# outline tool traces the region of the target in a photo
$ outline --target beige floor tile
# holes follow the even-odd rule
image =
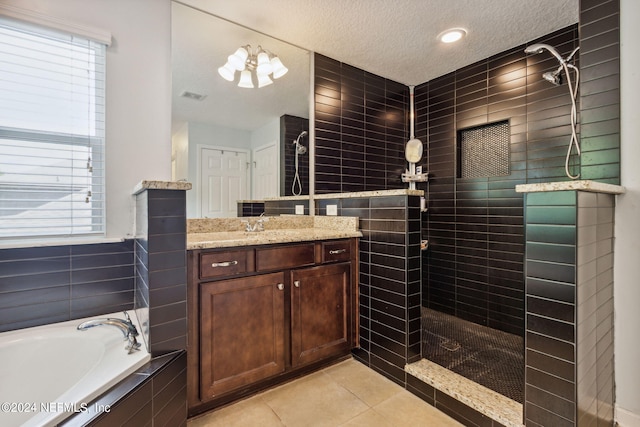
[[[273,410],[286,426],[293,427],[302,427],[307,426],[320,427],[324,426],[331,427],[339,426],[369,409],[367,405],[346,389],[339,385],[323,372],[318,372],[288,384],[265,393],[260,396]]]
[[[280,427],[285,426],[271,408],[258,397],[254,397],[234,404],[230,406],[223,408],[189,420],[188,427],[253,427],[257,426],[264,427]]]
[[[457,422],[391,381],[376,372],[353,360],[347,360],[227,407],[189,420],[188,427],[222,426],[227,427],[325,427],[347,426],[352,427],[418,427],[422,426],[445,427],[461,426]]]
[[[372,408],[395,426],[434,427],[455,427],[463,425],[451,418],[407,391],[397,394]]]
[[[369,409],[356,417],[341,425],[341,427],[396,427],[373,409]]]
[[[368,405],[372,407],[382,402],[397,393],[403,391],[403,388],[394,383],[390,380],[352,359],[351,359],[327,368],[323,371],[339,384],[354,394]]]

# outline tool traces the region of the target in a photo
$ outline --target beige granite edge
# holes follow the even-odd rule
[[[312,228],[303,228],[305,229],[285,230],[274,230],[262,232],[230,232],[196,233],[187,235],[187,250],[232,247],[262,245],[280,243],[287,243],[348,238],[357,237],[362,237],[361,233],[357,231],[341,231]]]
[[[176,190],[189,190],[192,188],[192,184],[188,182],[182,181],[170,181],[148,180],[143,180],[136,185],[133,190],[131,194],[136,195],[144,190],[151,189]]]
[[[396,189],[394,190],[383,190],[369,191],[345,193],[333,193],[317,195],[313,197],[315,200],[330,199],[357,198],[372,197],[379,197],[401,195],[405,195],[424,196],[424,190]]]
[[[474,382],[425,359],[405,366],[405,371],[411,374],[440,391],[445,393],[455,398],[468,406],[508,427],[522,427],[523,413],[523,405]]]
[[[306,228],[324,228],[333,230],[358,231],[358,217],[334,216],[316,216],[283,214],[278,216],[269,216],[265,217],[264,226],[266,230],[284,230]],[[235,231],[245,231],[245,224],[241,220],[248,220],[254,224],[258,217],[246,217],[244,218],[199,218],[187,219],[187,234],[196,233],[228,232]]]
[[[573,190],[613,194],[622,194],[625,192],[625,188],[621,186],[589,180],[578,180],[574,181],[562,181],[546,183],[518,184],[515,188],[516,192],[522,193],[539,192],[548,192]]]
[[[335,239],[357,237],[363,237],[358,228],[358,217],[323,216],[281,215],[282,216],[266,217],[264,223],[265,231],[253,232],[246,232],[244,219],[254,223],[258,218],[200,218],[187,220],[187,250],[198,249],[243,246]]]
[[[314,227],[318,228],[337,229],[341,230],[358,231],[359,221],[359,217],[335,216],[314,216]]]

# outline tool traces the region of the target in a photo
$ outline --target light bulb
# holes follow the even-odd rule
[[[267,53],[261,50],[257,57],[257,67],[256,72],[258,76],[266,76],[272,73],[273,69]]]
[[[233,81],[235,76],[235,72],[236,70],[234,66],[228,62],[223,66],[218,68],[218,72],[222,78],[223,78],[228,81]]]
[[[245,66],[248,55],[248,51],[243,47],[239,47],[234,54],[228,57],[228,62],[233,65],[236,70],[241,71],[245,69]]]
[[[465,29],[459,28],[454,28],[445,31],[441,33],[438,37],[439,40],[444,43],[452,43],[457,41],[463,38],[467,33]]]
[[[286,74],[288,70],[282,63],[280,59],[276,56],[275,56],[270,60],[273,72],[273,78],[277,79],[281,77]]]
[[[273,83],[273,82],[269,77],[268,75],[258,75],[258,87],[261,88],[265,86],[267,86]]]
[[[251,71],[247,70],[245,70],[241,72],[240,79],[238,85],[239,87],[246,88],[254,88],[254,86],[251,75]]]

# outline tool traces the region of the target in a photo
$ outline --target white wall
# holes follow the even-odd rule
[[[617,198],[615,233],[614,292],[615,322],[615,354],[617,419],[622,427],[640,426],[640,171],[640,50],[637,43],[640,38],[640,27],[636,21],[640,16],[640,3],[636,0],[620,0],[621,54],[621,182],[627,192]]]
[[[176,181],[181,180],[189,180],[189,166],[188,162],[189,150],[189,128],[188,123],[184,122],[172,136],[172,160],[175,165],[175,174],[172,170],[172,180]]]
[[[171,15],[170,0],[1,0],[6,4],[44,14],[83,26],[101,29],[112,33],[112,44],[107,50],[106,126],[106,167],[107,237],[133,237],[134,218],[132,190],[137,183],[144,179],[169,180],[171,176],[171,55]]]

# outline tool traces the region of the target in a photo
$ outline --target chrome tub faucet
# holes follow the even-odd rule
[[[120,329],[128,343],[125,347],[129,354],[140,349],[141,345],[136,338],[139,334],[136,327],[132,322],[128,314],[125,310],[124,313],[126,319],[112,318],[108,318],[94,319],[86,321],[77,326],[77,330],[84,331],[96,326],[107,325],[114,326]]]

